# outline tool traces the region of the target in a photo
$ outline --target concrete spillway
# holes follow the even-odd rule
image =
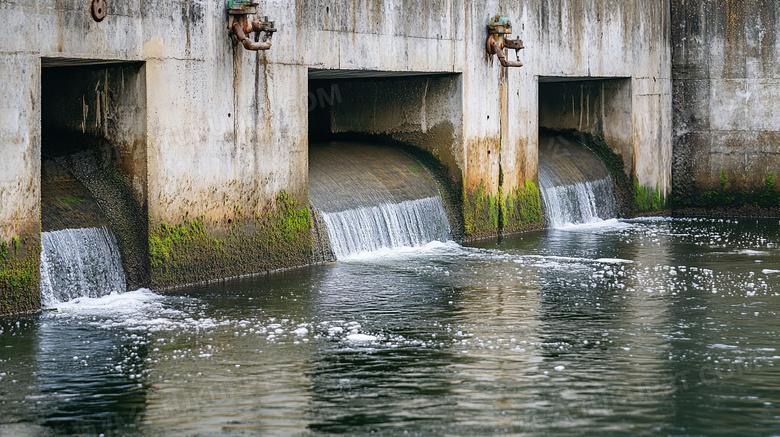
[[[310,190],[310,201],[312,206],[322,217],[333,254],[337,260],[359,253],[375,251],[383,248],[414,247],[438,240],[445,241],[449,238],[450,226],[437,186],[427,169],[402,152],[389,148],[366,144],[332,142],[312,146],[309,154]]]
[[[69,171],[53,160],[45,160],[42,166],[42,191],[41,212],[42,216],[40,286],[43,306],[51,306],[81,297],[101,297],[115,292],[121,293],[126,291],[126,278],[115,234],[109,229],[109,222],[91,192]],[[82,171],[87,165],[81,164]]]
[[[593,152],[581,145],[540,134],[539,161],[539,182],[546,218],[550,227],[557,228],[570,224],[583,224],[617,217],[617,208],[612,179],[603,163]]]

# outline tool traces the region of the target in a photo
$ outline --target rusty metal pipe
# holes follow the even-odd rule
[[[498,42],[493,42],[493,51],[497,56],[500,62],[503,67],[522,67],[523,63],[519,60],[515,61],[508,61],[507,57],[503,47],[501,47]]]
[[[256,51],[260,51],[269,50],[271,47],[271,42],[266,42],[252,41],[247,37],[247,33],[250,33],[254,31],[254,22],[249,23],[245,15],[244,15],[234,21],[232,27],[232,31],[235,36],[243,45],[247,50]],[[259,40],[259,33],[258,38]]]
[[[519,56],[517,61],[510,61],[507,57],[507,48],[515,50],[518,55],[520,50],[524,49],[522,40],[518,39],[511,39],[507,38],[502,35],[490,34],[487,40],[487,50],[490,55],[496,55],[503,67],[522,67],[523,63],[519,60]]]
[[[277,31],[277,29],[273,27],[270,23],[258,20],[252,20],[251,25],[252,31],[256,33],[256,41],[260,36],[261,31],[267,33],[267,39],[270,40],[273,35],[273,33]]]

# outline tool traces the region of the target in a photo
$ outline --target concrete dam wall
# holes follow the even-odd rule
[[[778,148],[780,125],[780,86],[778,56],[780,49],[780,5],[776,2],[761,2],[688,0],[672,3],[673,25],[674,133],[674,162],[675,196],[680,206],[750,206],[777,207],[778,201],[775,179],[780,170],[780,152]]]
[[[236,16],[228,14],[227,1],[201,0],[106,1],[105,19],[94,19],[91,0],[34,0],[0,2],[0,18],[7,28],[0,42],[0,251],[0,314],[39,308],[41,198],[64,200],[42,194],[41,169],[45,159],[71,160],[87,154],[140,224],[125,227],[143,235],[142,261],[124,267],[145,286],[163,287],[308,264],[312,253],[308,176],[309,142],[351,138],[376,139],[421,152],[440,167],[444,185],[457,192],[463,238],[475,238],[541,226],[537,180],[539,128],[576,129],[602,137],[623,160],[625,173],[639,185],[658,189],[664,195],[671,191],[672,141],[671,15],[669,1],[548,0],[510,1],[431,0],[260,2],[258,14],[276,22],[270,51],[249,51],[228,30]],[[524,67],[503,67],[496,56],[486,54],[487,22],[498,14],[508,17],[526,48],[518,53]]]

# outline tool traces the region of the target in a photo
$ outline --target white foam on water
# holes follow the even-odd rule
[[[72,318],[99,329],[108,329],[121,328],[129,331],[150,332],[169,331],[179,329],[189,329],[202,330],[219,326],[225,323],[208,317],[196,318],[191,314],[171,308],[167,303],[168,298],[147,289],[140,289],[134,291],[123,293],[114,292],[108,295],[96,298],[88,297],[80,297],[67,302],[61,302],[54,305],[48,315],[58,318]]]
[[[666,222],[678,221],[681,219],[676,219],[672,217],[666,216],[650,216],[646,217],[639,217],[631,219],[628,221],[633,222],[653,223]]]
[[[595,260],[596,262],[610,264],[629,264],[635,262],[631,260],[630,260],[615,258],[600,258]]]
[[[357,334],[351,334],[346,337],[346,340],[352,342],[359,342],[357,343],[370,342],[377,341],[378,337],[372,335],[356,333]]]
[[[418,257],[427,257],[439,255],[451,255],[463,252],[465,248],[454,241],[448,241],[444,242],[438,241],[434,241],[421,246],[403,246],[391,248],[383,248],[373,251],[364,251],[356,253],[340,258],[341,261],[350,262],[363,262],[406,259]]]
[[[749,249],[743,249],[745,250],[740,250],[735,253],[741,255],[756,256],[765,256],[771,254],[768,252]]]
[[[557,261],[575,263],[590,263],[613,264],[629,264],[635,262],[630,260],[614,258],[603,258],[595,259],[576,257],[553,256],[535,255],[525,255],[520,258],[523,259],[535,259],[551,261]]]
[[[93,298],[94,297],[81,297],[65,302],[54,303],[53,307],[58,313],[65,314],[92,315],[123,315],[133,314],[156,306],[163,297],[147,289],[140,289],[134,291],[123,293],[119,293],[115,292],[105,296]]]
[[[555,229],[564,231],[575,232],[588,232],[608,230],[609,231],[630,229],[635,226],[627,222],[616,219],[608,219],[604,220],[599,218],[595,218],[590,221],[585,223],[567,223],[555,227]]]

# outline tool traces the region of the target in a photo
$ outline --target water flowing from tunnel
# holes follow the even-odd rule
[[[540,183],[542,196],[548,221],[551,227],[558,228],[571,224],[582,224],[591,223],[615,217],[615,208],[613,186],[610,178],[594,181],[578,182],[572,185],[556,186],[549,183],[549,178],[540,172]]]
[[[433,241],[446,241],[449,237],[450,230],[446,213],[440,196],[388,204],[370,207],[364,207],[323,215],[332,249],[337,259],[343,259],[351,255],[364,252],[372,252],[385,248],[418,247]]]
[[[82,297],[100,297],[115,293],[126,292],[126,281],[119,250],[113,233],[106,227],[96,227],[94,228],[70,229],[42,233],[41,272],[41,292],[43,306],[48,307]]]
[[[446,241],[450,239],[450,226],[445,207],[434,178],[425,167],[401,151],[371,144],[334,142],[315,146],[310,151],[310,201],[315,213],[321,217],[325,227],[329,246],[335,259],[342,260],[360,253],[405,247],[420,247],[435,241]]]
[[[539,182],[546,218],[550,227],[561,228],[570,225],[593,223],[617,217],[618,208],[612,179],[604,165],[596,155],[584,146],[559,138],[540,136],[539,161]]]

